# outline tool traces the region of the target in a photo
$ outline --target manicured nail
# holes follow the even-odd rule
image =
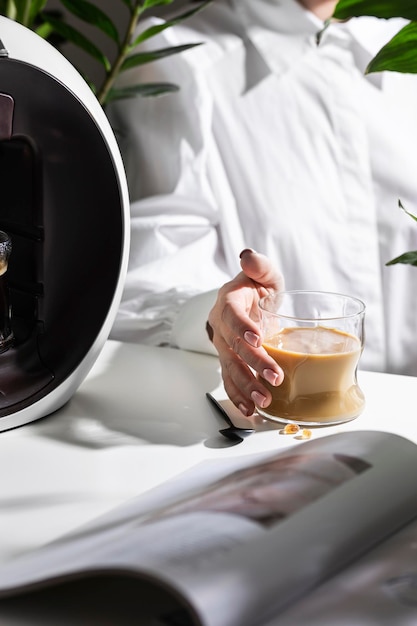
[[[243,404],[241,402],[238,406],[238,407],[240,411],[244,416],[248,416],[249,414],[248,408]]]
[[[244,334],[244,338],[247,343],[253,347],[257,348],[260,344],[260,337],[255,333],[251,331],[246,331]]]
[[[265,380],[271,384],[271,385],[276,386],[278,385],[279,376],[277,373],[270,369],[266,368],[265,370],[264,368],[262,375]]]
[[[249,253],[256,254],[256,251],[251,248],[247,248],[243,250],[242,250],[239,256],[241,259],[244,254]]]
[[[266,397],[258,391],[257,392],[256,390],[251,393],[251,397],[256,406],[263,408],[266,401]]]

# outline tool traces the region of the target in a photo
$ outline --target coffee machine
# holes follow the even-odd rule
[[[51,413],[70,399],[94,363],[110,332],[120,300],[127,267],[129,247],[129,205],[127,184],[121,156],[112,130],[103,110],[86,82],[60,52],[32,31],[5,17],[0,18],[0,229],[9,235],[12,245],[7,274],[13,336],[13,345],[0,354],[0,431],[20,426]]]

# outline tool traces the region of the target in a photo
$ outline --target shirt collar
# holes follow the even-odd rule
[[[297,0],[230,0],[243,25],[248,33],[262,29],[289,35],[306,34],[315,35],[317,31],[322,25],[322,21],[302,7]]]
[[[370,57],[374,57],[377,52],[408,22],[401,18],[393,18],[389,20],[378,19],[370,17],[364,16],[359,18],[353,18],[341,25],[362,48]],[[337,27],[339,25],[335,24],[331,26]]]
[[[229,0],[239,20],[244,40],[246,43],[247,65],[256,68],[256,75],[252,75],[247,82],[247,89],[255,85],[270,73],[283,74],[291,67],[296,57],[304,54],[307,48],[316,45],[316,37],[323,27],[323,22],[312,13],[307,10],[296,0]],[[325,45],[326,40],[339,39],[351,48],[358,69],[363,72],[375,54],[405,23],[402,19],[382,20],[369,17],[353,18],[343,23],[333,23],[327,29],[322,39],[321,45]],[[382,83],[382,74],[370,74],[367,79],[380,87]],[[272,59],[268,30],[274,38],[274,54]]]
[[[323,22],[310,12],[305,10],[296,0],[229,0],[235,13],[239,20],[241,33],[246,49],[246,66],[252,68],[251,76],[247,76],[246,90],[256,85],[269,74],[282,75],[293,65],[295,59],[303,54],[307,48],[315,45],[317,33],[323,28]]]
[[[406,22],[402,19],[384,20],[366,16],[358,18],[354,18],[342,23],[334,23],[329,26],[326,34],[330,37],[334,37],[345,38],[353,54],[357,68],[364,74],[368,65],[371,60],[377,53],[398,31]],[[367,74],[365,78],[375,86],[381,88],[384,82],[385,72]]]

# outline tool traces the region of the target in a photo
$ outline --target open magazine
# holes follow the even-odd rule
[[[366,620],[336,621],[335,605],[343,605],[344,592],[349,599],[345,607],[354,606],[355,588],[374,581],[382,591],[393,615],[400,615],[403,605],[413,612],[417,624],[417,594],[413,605],[410,554],[417,546],[417,523],[408,526],[417,516],[417,446],[404,438],[388,433],[360,431],[341,433],[304,442],[283,451],[208,461],[113,511],[75,532],[0,567],[0,623],[27,624],[22,621],[1,621],[35,598],[43,598],[46,608],[63,599],[63,589],[73,605],[94,597],[88,616],[78,624],[160,624],[210,626],[268,626],[286,624],[367,624]],[[173,598],[172,606],[162,607],[158,621],[140,621],[143,595],[149,596],[155,588]],[[102,609],[113,590],[120,589],[115,621],[94,621],[94,613]],[[62,603],[60,625],[74,624]],[[39,624],[56,623],[45,618]],[[365,563],[371,563],[371,578]],[[325,620],[326,606],[330,620]]]

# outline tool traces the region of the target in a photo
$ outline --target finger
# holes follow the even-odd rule
[[[238,338],[245,342],[253,347],[261,347],[261,339],[259,325],[256,320],[250,317],[243,306],[240,298],[233,298],[232,294],[223,304],[221,319],[219,326],[219,330],[226,340],[230,348]]]
[[[272,397],[270,392],[254,375],[248,366],[237,356],[231,350],[223,353],[223,358],[220,358],[223,382],[227,394],[236,407],[246,416],[252,415],[257,406],[264,408],[270,404]]]
[[[248,316],[241,314],[240,303],[230,300],[225,305],[223,311],[221,333],[214,338],[214,343],[219,353],[223,347],[221,342],[225,342],[225,344],[253,369],[264,378],[273,386],[278,386],[282,382],[284,374],[282,370],[275,360],[269,355],[262,345],[259,328]]]
[[[230,346],[234,338],[238,336],[242,337],[252,346],[257,347],[261,345],[260,335],[258,323],[259,319],[259,314],[253,315],[254,288],[252,283],[248,284],[248,280],[242,272],[234,280],[219,289],[217,301],[215,305],[208,314],[208,321],[212,331],[211,338],[215,344],[216,334],[220,337],[224,336]],[[244,336],[246,331],[246,339]]]
[[[242,269],[246,276],[247,276],[267,290],[284,290],[284,279],[282,275],[266,256],[258,253],[251,249],[244,249],[240,255]]]

